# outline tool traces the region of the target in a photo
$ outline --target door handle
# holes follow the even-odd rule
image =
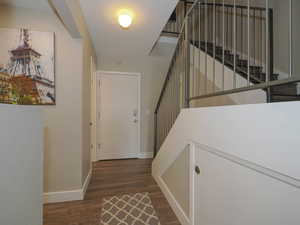
[[[133,122],[136,123],[139,121],[136,119],[135,118]]]

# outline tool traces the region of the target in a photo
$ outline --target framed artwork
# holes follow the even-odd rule
[[[8,104],[31,105],[55,105],[55,80],[54,57],[54,33],[50,32],[46,32],[34,31],[26,29],[12,29],[0,28],[0,103]]]

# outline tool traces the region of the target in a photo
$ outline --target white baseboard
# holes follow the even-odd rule
[[[54,203],[70,201],[82,200],[82,189],[78,189],[78,190],[67,191],[57,192],[52,192],[44,193],[44,203]]]
[[[144,159],[153,158],[153,154],[154,156],[153,152],[140,152],[138,156],[139,159]]]
[[[90,170],[81,189],[73,190],[69,191],[53,192],[44,193],[44,203],[56,203],[70,201],[83,200],[88,186],[90,182],[92,174],[92,170]]]
[[[167,185],[165,183],[162,178],[158,176],[154,176],[154,178],[158,184],[167,200],[177,217],[181,224],[184,225],[191,225],[190,220],[186,215],[179,203],[178,203],[176,199],[169,189]]]
[[[85,195],[89,184],[92,176],[92,168],[91,168],[86,178],[82,188],[82,198],[83,200]]]

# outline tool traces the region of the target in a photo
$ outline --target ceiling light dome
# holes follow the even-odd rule
[[[118,18],[118,21],[121,27],[127,29],[125,28],[129,28],[132,23],[132,18],[129,14],[125,13],[121,14],[120,14]]]

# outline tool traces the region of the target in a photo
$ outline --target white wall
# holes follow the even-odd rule
[[[76,22],[83,38],[78,39],[73,39],[68,32],[60,20],[51,8],[35,10],[31,9],[8,7],[0,7],[0,27],[13,28],[18,28],[23,27],[40,31],[49,31],[55,33],[55,66],[56,88],[56,105],[39,107],[43,109],[44,124],[46,132],[44,149],[45,153],[44,178],[44,192],[55,192],[82,189],[83,183],[87,176],[90,169],[90,130],[89,126],[90,118],[90,56],[94,55],[91,43],[86,30],[84,30],[84,24],[78,8],[77,1],[71,1],[70,6],[73,13],[77,18]]]
[[[1,180],[0,187],[0,224],[15,225],[42,225],[42,206],[43,200],[42,196],[43,190],[43,133],[42,114],[40,110],[34,107],[15,106],[5,105],[1,104],[0,107],[0,173]]]
[[[299,224],[300,220],[299,214],[300,200],[300,184],[298,181],[298,188],[285,182],[286,180],[278,174],[239,159],[200,145],[195,144],[195,162],[200,168],[200,174],[194,173],[195,179],[194,193],[195,199],[195,224],[209,224],[222,225],[226,224],[237,225],[243,224],[248,225],[254,224],[259,225],[271,224],[276,225],[286,224],[291,225]]]
[[[298,179],[300,178],[300,169],[298,161],[300,140],[298,136],[298,131],[300,128],[300,123],[298,118],[300,111],[300,105],[297,101],[287,103],[259,104],[233,106],[202,108],[188,109],[183,109],[162,146],[156,158],[153,163],[153,174],[159,171],[164,171],[178,156],[190,140],[233,155],[240,158],[274,170]]]
[[[184,109],[180,114],[159,151],[152,165],[152,174],[162,188],[166,189],[160,180],[167,168],[174,168],[174,164],[186,146],[192,142],[199,143],[206,152],[214,152],[220,159],[212,157],[208,158],[202,154],[196,160],[200,166],[202,177],[197,187],[201,192],[201,201],[196,199],[201,208],[195,214],[202,212],[201,222],[211,224],[240,224],[241,219],[246,224],[269,224],[299,224],[300,218],[295,208],[299,208],[300,189],[300,169],[299,160],[300,154],[299,149],[300,141],[298,132],[300,128],[299,114],[300,105],[297,101],[287,103],[258,104],[204,108]],[[234,166],[220,162],[227,157],[229,162],[235,162]],[[181,210],[176,210],[178,217],[182,218]],[[177,199],[179,194],[173,192],[173,198]],[[177,183],[184,182],[184,179],[178,179]],[[172,197],[168,196],[168,199],[172,202]],[[226,218],[222,222],[218,218]],[[244,172],[250,168],[251,172]],[[281,208],[281,201],[284,208]]]

